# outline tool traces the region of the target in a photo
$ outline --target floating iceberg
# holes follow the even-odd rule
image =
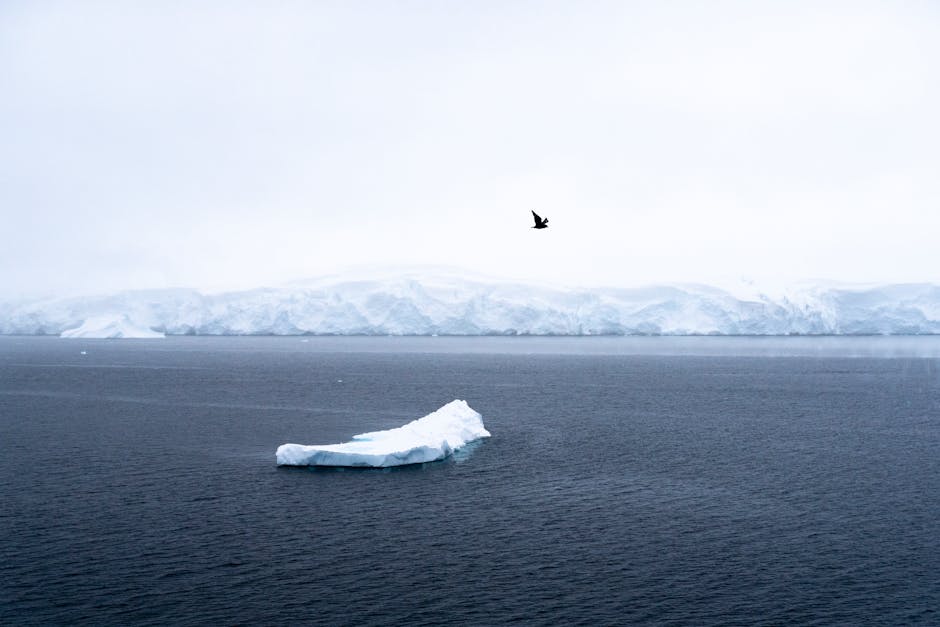
[[[78,327],[66,330],[61,333],[60,337],[76,339],[148,339],[165,337],[164,333],[158,332],[151,329],[134,324],[128,316],[124,315],[116,318],[112,316],[100,316],[87,319]]]
[[[454,400],[431,414],[394,429],[354,435],[352,441],[338,444],[318,445],[283,444],[276,451],[277,465],[300,466],[381,467],[386,467],[437,461],[449,456],[456,450],[477,439],[490,437],[490,433],[484,428],[482,416],[462,400]]]

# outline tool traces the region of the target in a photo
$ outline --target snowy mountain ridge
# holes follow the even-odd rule
[[[156,335],[303,335],[639,335],[940,334],[940,286],[932,284],[901,284],[865,287],[808,285],[771,296],[751,289],[746,295],[704,285],[660,285],[632,288],[565,288],[444,276],[403,276],[358,280],[322,279],[281,287],[214,293],[185,289],[126,291],[106,296],[0,302],[0,334],[67,335],[90,324],[97,328],[108,327],[108,321]]]

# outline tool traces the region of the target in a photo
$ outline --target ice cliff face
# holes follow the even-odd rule
[[[743,297],[720,289],[697,285],[661,286],[626,289],[569,289],[449,278],[407,277],[377,280],[314,282],[287,287],[212,294],[189,290],[152,290],[127,292],[100,297],[0,303],[0,334],[58,334],[88,325],[101,326],[112,320],[126,326],[169,335],[322,334],[510,335],[521,334],[545,335],[718,334],[753,335],[818,334],[940,334],[940,285],[912,284],[862,288],[810,286],[773,297],[758,293]]]
[[[140,327],[131,322],[126,315],[117,316],[105,316],[88,318],[78,327],[61,332],[61,338],[88,339],[92,338],[103,339],[152,339],[165,337],[164,333],[158,332],[145,327]]]

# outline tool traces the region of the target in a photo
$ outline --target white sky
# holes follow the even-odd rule
[[[6,2],[0,3],[0,294],[57,293],[168,286],[249,287],[326,274],[352,265],[445,264],[490,274],[584,285],[630,285],[666,281],[720,282],[746,277],[759,282],[822,278],[868,282],[940,281],[940,4],[933,2],[418,2]],[[531,230],[530,207],[551,219],[549,230]]]

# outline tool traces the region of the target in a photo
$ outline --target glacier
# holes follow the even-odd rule
[[[430,274],[409,274],[375,278],[325,278],[277,287],[213,293],[189,289],[140,290],[84,297],[0,301],[0,334],[53,335],[72,334],[109,320],[149,332],[170,335],[764,335],[899,335],[940,333],[940,286],[926,283],[860,286],[816,283],[799,285],[771,293],[750,287],[746,290],[687,284],[597,288],[568,287]]]
[[[389,430],[365,433],[353,436],[351,442],[323,445],[282,444],[276,451],[277,465],[294,466],[377,467],[388,467],[436,461],[449,457],[453,452],[471,442],[491,435],[485,428],[480,414],[474,410],[463,400],[454,400],[434,412],[400,427]]]

